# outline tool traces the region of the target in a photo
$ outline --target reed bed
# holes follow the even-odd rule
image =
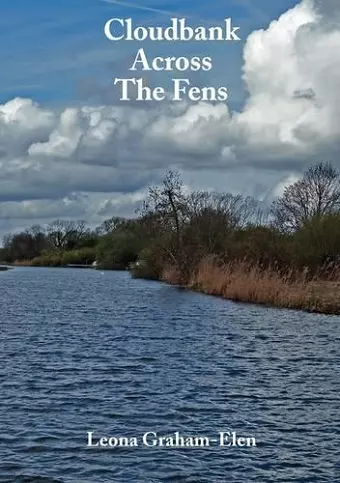
[[[327,279],[321,278],[321,272],[324,278],[325,270],[321,271],[315,277],[310,277],[307,269],[300,272],[289,270],[282,272],[275,267],[263,267],[259,264],[251,264],[246,261],[235,261],[223,264],[213,259],[210,258],[203,260],[191,276],[189,282],[186,284],[187,288],[211,295],[218,296],[238,302],[252,303],[303,310],[313,312],[333,314],[340,314],[340,283],[337,279],[338,269],[328,270],[329,274]],[[163,273],[163,278],[166,282],[174,284],[178,283],[179,277],[178,270],[168,267]]]
[[[15,260],[12,264],[13,266],[20,267],[28,267],[32,266],[32,261],[27,259],[25,260]]]

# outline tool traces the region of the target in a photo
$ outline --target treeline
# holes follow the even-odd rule
[[[132,262],[136,260],[140,249],[137,240],[140,234],[136,227],[140,224],[138,220],[130,220],[118,217],[114,217],[107,220],[93,231],[83,220],[78,221],[56,220],[45,227],[38,225],[34,225],[25,231],[4,236],[3,247],[0,251],[0,259],[8,263],[37,266],[66,266],[72,264],[92,265],[96,260],[102,268],[115,269],[124,269]]]
[[[228,193],[213,193],[201,191],[187,193],[178,174],[172,171],[168,172],[161,186],[149,189],[149,194],[135,219],[113,217],[94,230],[89,228],[83,220],[76,222],[57,220],[45,227],[34,226],[24,232],[5,236],[0,255],[1,259],[10,263],[25,263],[37,266],[59,266],[71,264],[92,264],[95,260],[101,268],[123,269],[134,264],[134,275],[157,279],[164,278],[177,283],[189,284],[204,260],[211,259],[218,266],[236,262],[284,273],[303,272],[309,277],[338,278],[338,266],[340,259],[340,175],[331,164],[321,163],[308,169],[300,180],[286,188],[282,196],[275,200],[271,207],[264,212],[259,203],[252,198]]]
[[[147,243],[140,255],[144,263],[139,266],[137,272],[150,271],[150,276],[161,279],[165,272],[172,273],[175,282],[187,284],[195,275],[202,261],[213,258],[215,265],[240,264],[263,269],[270,269],[285,275],[304,272],[306,278],[323,277],[328,279],[340,276],[339,264],[340,260],[340,175],[330,163],[320,163],[309,168],[298,181],[286,188],[282,196],[276,199],[266,211],[254,199],[238,195],[202,192],[186,193],[178,174],[170,172],[165,178],[162,186],[158,188],[151,188],[143,212],[143,224],[147,234]]]

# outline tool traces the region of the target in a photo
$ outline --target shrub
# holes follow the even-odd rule
[[[105,235],[101,240],[97,248],[96,252],[98,264],[100,267],[108,269],[123,269],[128,268],[129,264],[137,260],[138,255],[140,248],[140,244],[139,237],[133,231],[125,230],[117,230],[119,231]]]

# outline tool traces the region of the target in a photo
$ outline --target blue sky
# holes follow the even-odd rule
[[[126,0],[120,4],[110,4],[103,0],[1,0],[0,15],[1,40],[0,51],[0,60],[2,67],[0,81],[1,103],[15,96],[30,97],[39,102],[50,103],[76,102],[93,96],[94,91],[104,90],[111,85],[111,80],[116,73],[127,73],[129,63],[138,49],[139,44],[126,43],[112,44],[103,36],[103,24],[111,17],[132,17],[136,24],[164,25],[168,22],[168,17],[150,9],[168,11],[179,16],[187,16],[192,24],[198,25],[203,22],[217,24],[227,16],[232,16],[235,22],[241,25],[243,40],[254,29],[265,28],[272,19],[276,18],[284,11],[296,4],[295,0],[214,0],[208,2],[201,0],[170,0],[166,1],[140,0],[133,2]],[[245,96],[240,81],[242,58],[242,45],[228,46],[222,43],[206,46],[203,51],[208,55],[212,55],[214,62],[213,79],[210,83],[228,84],[231,94],[231,101],[238,105]],[[178,55],[186,55],[191,52],[200,53],[201,45],[181,45],[174,47]],[[159,55],[173,53],[173,45],[150,46],[148,53]]]
[[[0,235],[38,223],[45,224],[56,218],[86,219],[94,227],[113,215],[132,216],[144,197],[148,186],[159,184],[168,168],[179,169],[188,189],[201,189],[244,194],[271,201],[287,184],[297,179],[306,167],[321,160],[334,162],[339,168],[340,122],[340,28],[340,0],[63,0],[0,0]],[[119,89],[112,84],[115,77],[132,78],[130,69],[140,46],[144,48],[149,60],[157,56],[212,56],[213,68],[210,72],[186,72],[192,86],[228,86],[229,98],[226,103],[198,102],[122,103],[118,101]],[[241,42],[111,42],[104,36],[104,23],[111,18],[132,18],[135,25],[167,26],[171,16],[185,17],[191,26],[222,25],[225,17],[232,17],[234,24],[240,26]],[[178,72],[151,74],[143,75],[151,86],[170,87],[171,77],[179,77]]]

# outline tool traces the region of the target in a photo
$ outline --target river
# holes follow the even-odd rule
[[[161,482],[184,483],[291,483],[340,483],[340,317],[238,304],[154,282],[131,279],[128,273],[70,269],[17,268],[0,274],[0,314],[1,318],[0,355],[0,482],[26,483],[156,483]],[[142,435],[149,432],[164,436],[175,434],[213,437],[227,431],[237,433],[237,437],[255,437],[257,446],[245,447],[214,444],[205,447],[166,447],[141,445]],[[88,432],[93,432],[93,437],[138,437],[138,447],[88,447]]]

